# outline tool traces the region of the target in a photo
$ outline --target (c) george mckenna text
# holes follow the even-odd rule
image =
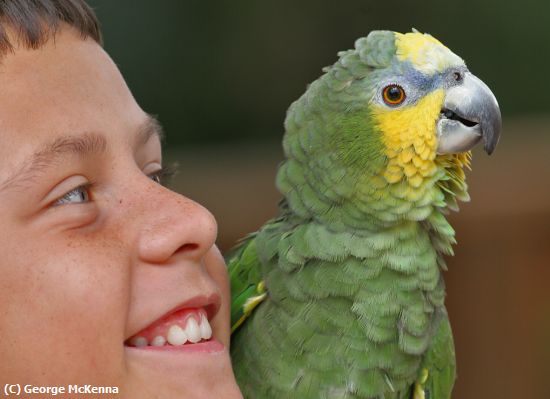
[[[25,385],[23,388],[23,392],[31,394],[48,394],[52,396],[55,396],[59,394],[119,394],[119,388],[115,386],[111,387],[87,385],[78,385],[74,385],[60,386],[43,386]]]

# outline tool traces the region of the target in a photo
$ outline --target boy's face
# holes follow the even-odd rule
[[[228,353],[229,335],[229,288],[223,260],[214,246],[216,223],[208,211],[190,200],[167,189],[154,180],[161,166],[161,147],[155,125],[136,103],[115,65],[99,45],[91,40],[83,40],[68,27],[63,27],[55,37],[38,50],[17,49],[0,60],[0,373],[3,383],[42,386],[92,385],[97,386],[118,386],[123,398],[240,398],[233,377]],[[207,312],[214,337],[209,343],[188,344],[180,347],[163,346],[133,347],[129,342],[137,336],[167,336],[170,325],[176,324],[186,328],[186,322],[202,312]]]

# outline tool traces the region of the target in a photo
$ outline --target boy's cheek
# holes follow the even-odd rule
[[[229,301],[230,297],[230,287],[228,271],[226,266],[225,261],[218,248],[214,245],[205,255],[204,259],[204,263],[207,271],[209,275],[213,278],[220,289],[222,293],[223,299]],[[227,305],[230,303],[226,303]]]
[[[27,297],[16,297],[8,306],[7,312],[3,314],[0,329],[2,336],[0,351],[3,355],[0,375],[34,383],[58,383],[62,385],[69,383],[89,383],[109,382],[123,370],[122,341],[119,331],[123,330],[122,322],[113,316],[121,313],[121,309],[103,307],[103,314],[98,313],[91,302],[98,301],[98,310],[103,304],[98,296],[83,300],[81,295],[72,295],[60,286],[67,283],[60,281],[56,292],[48,287]]]
[[[77,382],[82,373],[90,377],[100,379],[121,369],[122,351],[117,359],[116,352],[122,350],[124,324],[129,295],[128,279],[121,272],[126,269],[116,262],[114,254],[102,253],[81,246],[77,249],[55,240],[47,242],[43,239],[27,237],[26,246],[13,244],[8,252],[9,239],[0,244],[0,249],[4,255],[0,260],[0,272],[2,276],[0,284],[0,334],[3,338],[0,344],[0,353],[4,353],[5,364],[18,365],[8,370],[3,370],[0,374],[6,376],[14,370],[25,371],[26,375],[43,376],[47,382],[65,377]],[[66,365],[75,363],[78,358],[77,366],[67,370]]]
[[[230,283],[226,265],[224,259],[215,244],[207,253],[204,258],[204,263],[208,274],[215,282],[220,291],[222,298],[222,302],[221,307],[213,323],[213,327],[220,332],[219,336],[225,346],[229,346],[230,334]]]

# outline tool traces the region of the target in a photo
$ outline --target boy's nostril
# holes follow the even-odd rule
[[[183,245],[178,249],[177,253],[178,252],[191,252],[197,249],[198,249],[199,245],[195,243],[188,243]]]

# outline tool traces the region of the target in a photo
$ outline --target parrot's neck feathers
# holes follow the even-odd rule
[[[348,169],[338,154],[333,152],[319,152],[315,158],[303,153],[303,149],[307,142],[299,143],[302,137],[298,137],[295,143],[298,147],[291,148],[292,140],[286,141],[288,159],[281,164],[277,177],[277,186],[285,198],[289,212],[304,220],[313,219],[328,225],[336,231],[351,228],[358,230],[377,231],[381,228],[390,227],[405,221],[426,221],[433,212],[445,213],[449,210],[458,210],[457,201],[469,201],[464,169],[469,168],[471,153],[431,156],[431,149],[427,148],[427,144],[417,144],[413,139],[412,144],[404,142],[402,151],[387,151],[384,157],[380,157],[365,167],[362,173]]]

